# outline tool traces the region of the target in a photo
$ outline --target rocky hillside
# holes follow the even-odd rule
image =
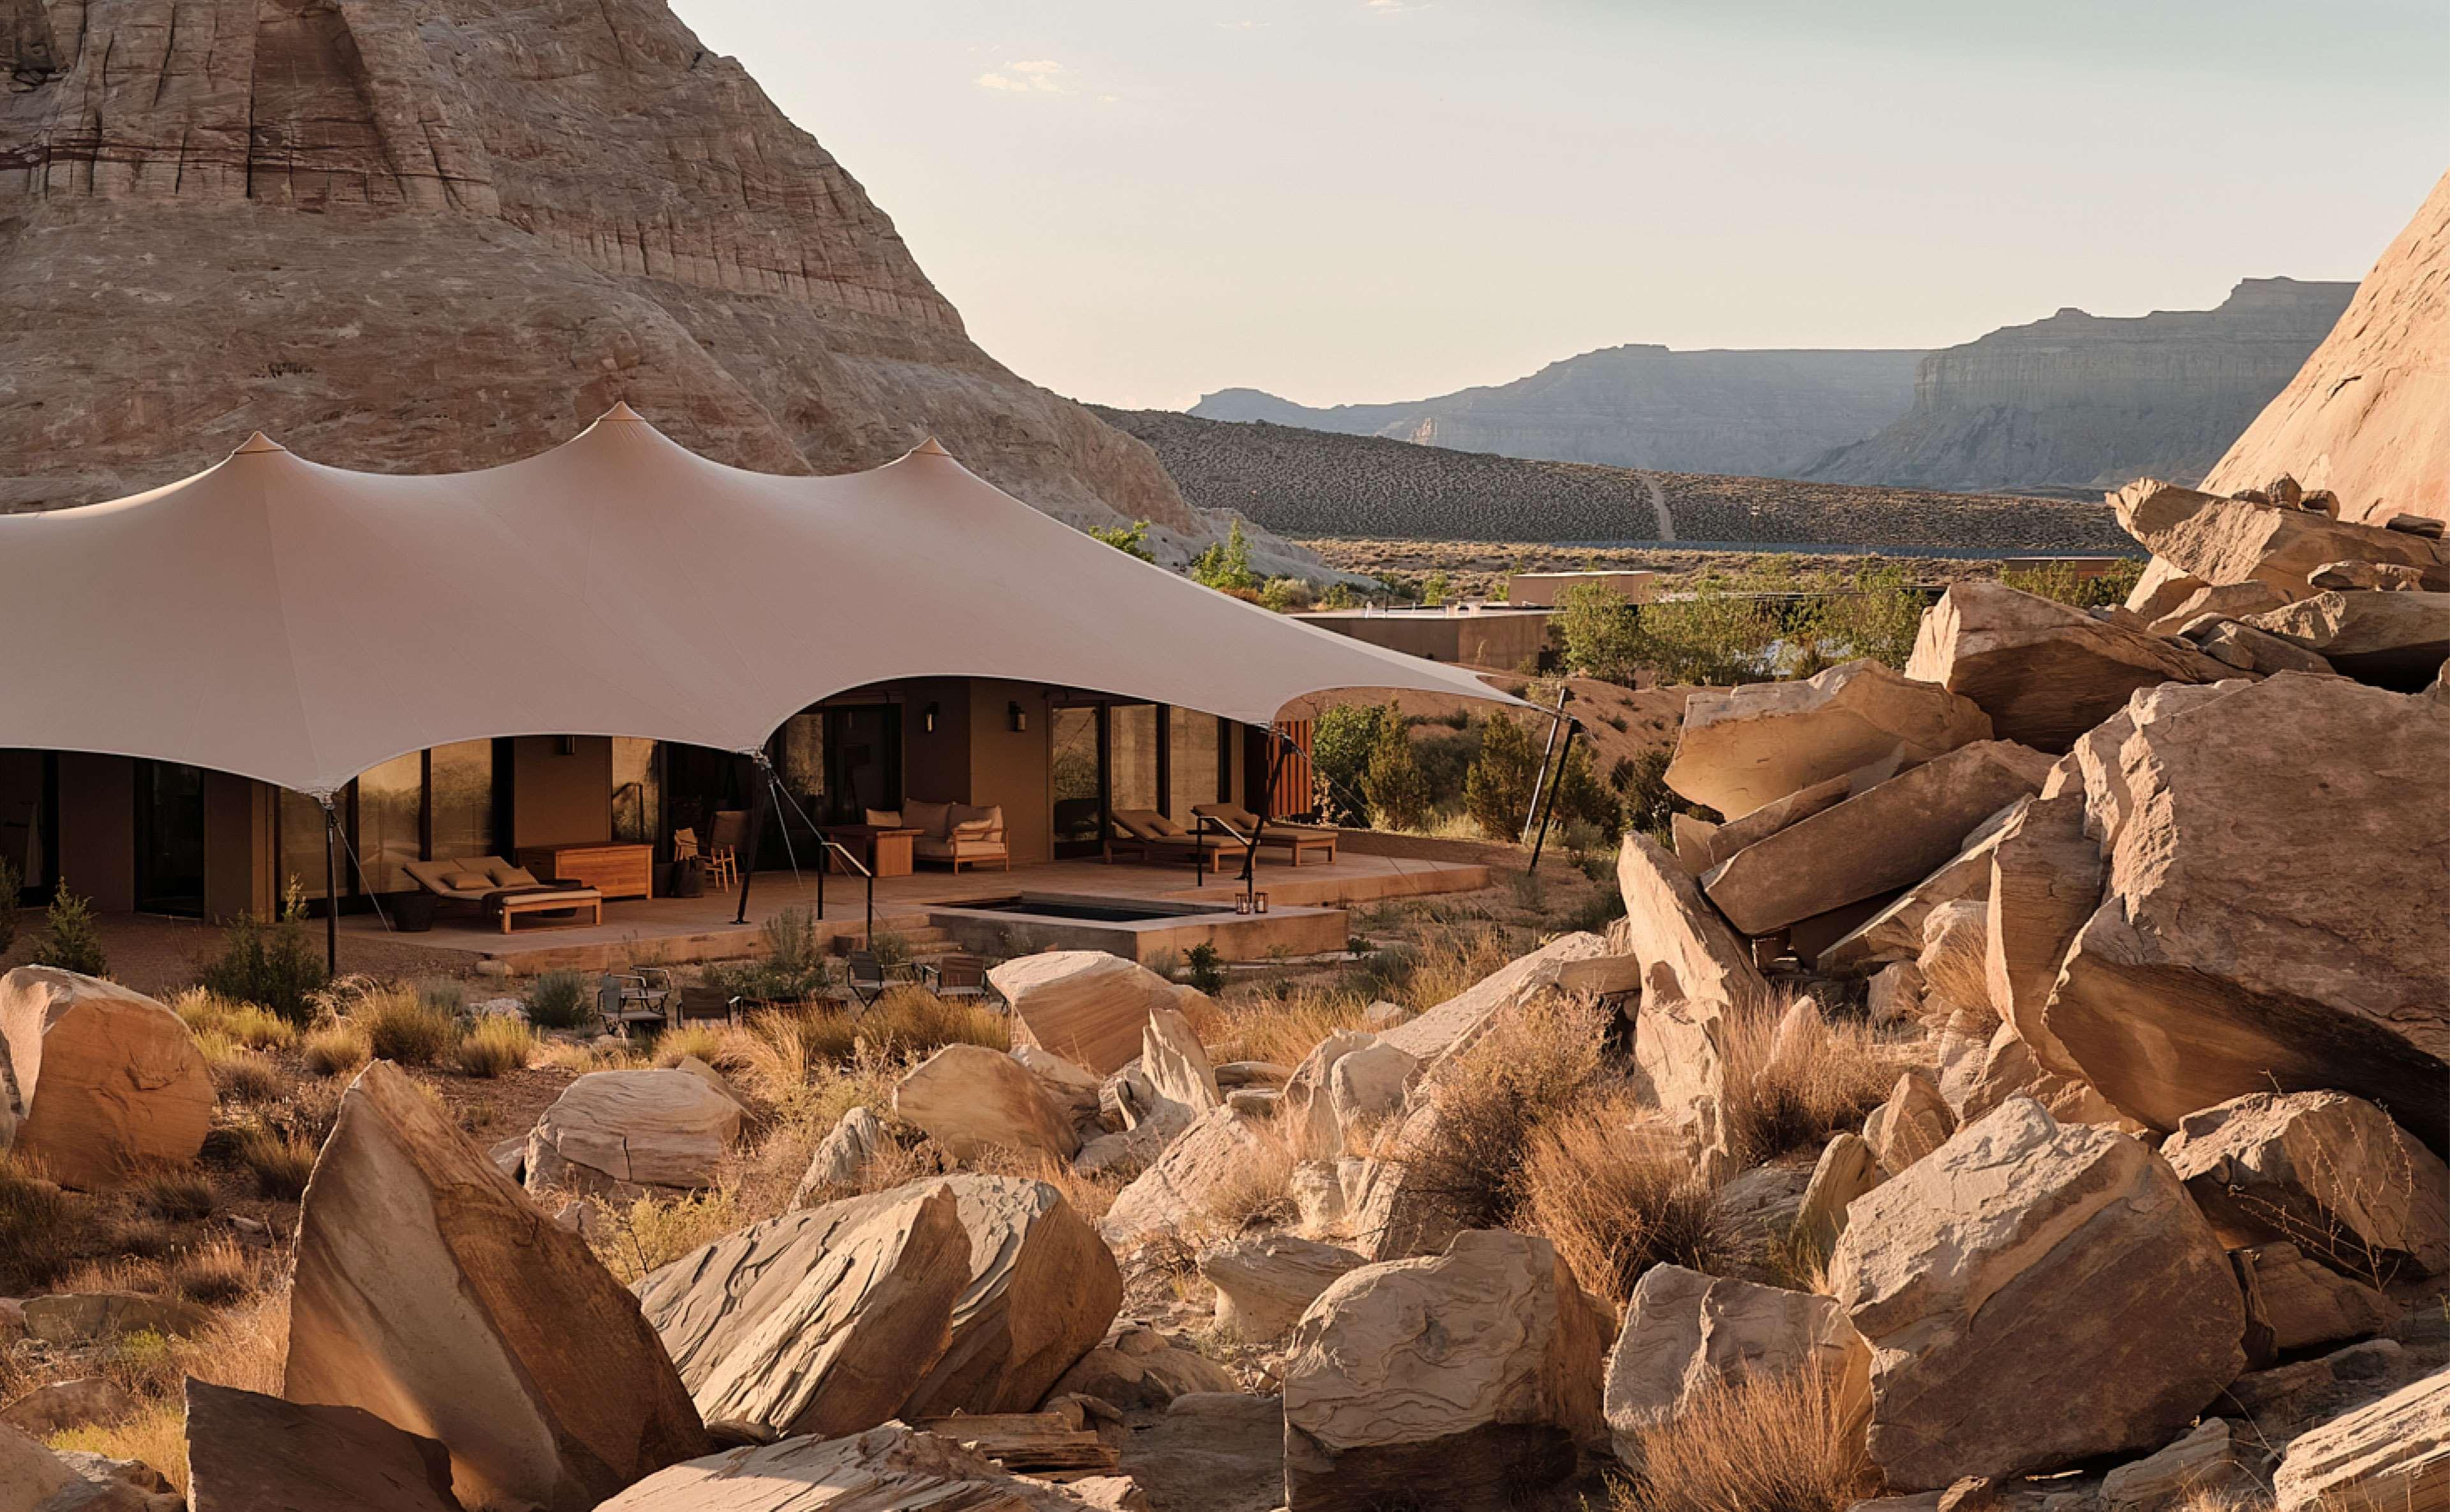
[[[1255,422],[1218,423],[1171,412],[1096,410],[1111,423],[1152,445],[1190,499],[1206,510],[1234,509],[1286,535],[1533,542],[1646,540],[1846,544],[2101,552],[2131,550],[2106,507],[2082,501],[1953,494],[1908,489],[1837,486],[1765,478],[1656,472],[1529,460]]]
[[[1245,388],[1207,396],[1189,412],[1197,417],[1232,421],[1263,420],[1289,426],[1535,459],[1774,477],[1798,475],[1829,450],[1872,435],[1909,409],[1918,352],[1898,350],[1678,351],[1642,343],[1596,351],[1553,363],[1526,378],[1410,402],[1311,408]]]
[[[2009,327],[1924,358],[1916,374],[1913,409],[1877,435],[1838,450],[1802,472],[1817,480],[1974,492],[1999,489],[2093,492],[2147,475],[2193,482],[2298,370],[2346,307],[2352,284],[2249,278],[2212,311],[2155,312],[2140,318],[2099,318],[2071,307],[2030,325]]]
[[[1080,523],[1150,518],[1174,546],[1212,535],[1146,449],[985,355],[851,174],[775,107],[737,61],[710,54],[660,0],[413,0],[402,5],[185,5],[166,0],[5,0],[0,20],[0,509],[88,501],[146,488],[211,463],[258,427],[312,459],[362,468],[440,471],[502,463],[557,444],[623,397],[685,445],[741,467],[838,473],[884,463],[932,433],[979,472],[1039,506]]]
[[[2450,174],[2445,176],[2365,279],[2345,314],[2299,373],[2211,470],[2205,486],[2226,492],[2263,487],[2271,478],[2297,467],[2304,486],[2337,494],[2344,517],[2381,523],[2401,513],[2450,520]]]

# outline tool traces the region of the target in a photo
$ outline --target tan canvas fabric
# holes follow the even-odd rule
[[[1103,545],[982,481],[933,444],[871,473],[787,477],[740,471],[693,456],[621,407],[559,449],[496,469],[443,475],[370,475],[320,466],[258,437],[205,473],[128,499],[0,519],[0,642],[21,653],[0,658],[0,745],[105,752],[194,763],[308,792],[331,791],[379,761],[447,742],[525,733],[632,735],[751,751],[795,711],[827,695],[877,681],[932,675],[1001,677],[1163,702],[1259,725],[1302,693],[1350,687],[1407,688],[1510,701],[1471,674],[1332,634],[1218,594]]]

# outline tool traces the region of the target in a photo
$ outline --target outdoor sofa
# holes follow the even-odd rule
[[[900,810],[865,810],[865,822],[874,827],[917,829],[912,842],[913,861],[947,864],[956,874],[965,866],[994,865],[1008,871],[1010,863],[1005,824],[1001,806],[907,800]]]

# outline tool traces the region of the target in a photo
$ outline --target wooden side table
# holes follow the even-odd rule
[[[575,882],[594,889],[604,900],[650,898],[652,884],[652,847],[645,843],[599,843],[569,845],[520,847],[516,860],[544,882]]]
[[[915,827],[896,827],[859,824],[823,826],[823,833],[859,857],[877,878],[910,876],[914,865],[914,840],[922,831]],[[829,851],[826,862],[833,866],[837,860]]]

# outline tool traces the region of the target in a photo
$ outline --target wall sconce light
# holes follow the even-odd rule
[[[556,737],[555,753],[561,756],[574,756],[576,752],[576,736],[565,734]]]
[[[940,707],[937,702],[931,702],[924,706],[922,718],[922,727],[924,733],[932,734],[936,731]]]
[[[1021,705],[1017,701],[1010,701],[1008,705],[1007,711],[1008,728],[1015,733],[1025,732],[1028,727],[1027,715]]]

